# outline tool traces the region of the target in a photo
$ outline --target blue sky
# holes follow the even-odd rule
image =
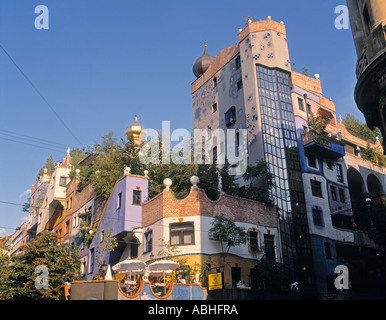
[[[319,73],[325,96],[334,100],[338,114],[345,115],[348,111],[363,122],[363,117],[356,107],[353,97],[356,57],[351,30],[337,30],[333,24],[337,16],[334,12],[336,5],[345,4],[344,0],[311,1],[307,0],[275,0],[267,1],[245,0],[232,1],[224,0],[205,1],[191,0],[140,1],[118,0],[109,1],[61,0],[0,0],[0,43],[48,102],[51,108],[45,102],[0,48],[0,201],[23,203],[28,198],[28,191],[35,182],[37,173],[51,153],[56,161],[65,158],[67,148],[87,146],[99,141],[101,136],[112,130],[116,137],[124,137],[124,128],[132,123],[136,113],[142,125],[148,128],[160,129],[162,120],[170,120],[172,129],[181,128],[192,129],[192,119],[190,85],[195,78],[191,70],[195,59],[202,54],[204,42],[206,38],[209,53],[214,56],[224,48],[237,42],[238,29],[244,26],[243,16],[251,16],[258,20],[271,16],[273,20],[285,22],[291,59],[297,72],[306,66],[311,74]],[[27,215],[17,206],[0,203],[0,237],[10,234],[24,222]],[[34,11],[39,4],[49,8],[49,30],[37,30],[33,24],[37,15]],[[26,137],[33,137],[54,142],[49,145]]]

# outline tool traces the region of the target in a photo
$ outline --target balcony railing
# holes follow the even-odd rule
[[[302,141],[305,152],[312,152],[323,156],[327,158],[335,159],[339,159],[345,155],[345,151],[344,147],[345,143],[333,137],[310,130],[302,134]]]

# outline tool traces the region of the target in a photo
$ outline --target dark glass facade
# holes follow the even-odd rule
[[[282,245],[283,263],[288,273],[290,280],[298,282],[302,291],[306,292],[315,291],[313,268],[313,264],[304,193],[298,146],[291,94],[289,73],[275,68],[271,69],[261,65],[256,65],[264,150],[264,156],[274,177],[274,185],[272,192],[278,211],[280,232]]]

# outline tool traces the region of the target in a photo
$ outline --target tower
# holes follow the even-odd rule
[[[126,126],[125,132],[126,138],[129,140],[133,140],[135,145],[140,145],[143,143],[143,139],[145,135],[143,132],[146,129],[141,125],[139,124],[137,115],[136,114],[134,123],[127,127]]]
[[[216,55],[203,74],[195,74],[197,79],[191,84],[193,120],[193,129],[236,129],[236,138],[239,129],[248,129],[248,164],[255,164],[257,160],[265,159],[274,178],[275,185],[272,192],[278,211],[280,234],[282,242],[282,260],[290,280],[299,283],[304,292],[314,292],[313,264],[300,162],[291,95],[291,66],[284,22],[274,22],[270,17],[266,20],[248,23],[243,30],[239,30],[237,43],[224,49]],[[226,150],[226,144],[213,145],[219,155]]]

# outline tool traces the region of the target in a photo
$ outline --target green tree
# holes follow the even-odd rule
[[[25,300],[58,300],[61,295],[61,291],[66,282],[70,282],[79,278],[79,269],[78,248],[67,244],[58,244],[58,239],[55,234],[48,232],[43,232],[37,240],[33,240],[23,247],[23,253],[11,256],[8,261],[4,262],[0,271],[0,299]],[[45,266],[48,270],[48,288],[39,289],[36,285],[35,282],[39,274],[34,271],[37,266]]]
[[[372,130],[364,123],[363,123],[357,119],[352,115],[349,113],[347,113],[343,121],[343,123],[348,131],[352,134],[366,140],[370,140],[371,142],[375,142],[377,137],[378,137],[381,143],[381,145],[383,141],[381,132],[380,132],[379,128],[374,128],[376,129]]]
[[[304,75],[309,77],[309,71],[307,67],[303,67],[301,73]]]
[[[271,195],[271,190],[274,185],[273,178],[273,174],[269,170],[267,162],[263,160],[259,160],[253,165],[248,165],[246,171],[243,176],[243,178],[247,183],[244,187],[239,189],[238,196],[245,198],[250,199],[264,203],[271,207],[275,204]]]
[[[211,223],[212,227],[208,230],[213,234],[213,237],[221,243],[221,252],[229,252],[230,248],[238,246],[246,242],[246,233],[244,229],[240,227],[238,227],[234,221],[225,217],[224,215],[216,215]]]
[[[46,162],[43,167],[39,170],[37,176],[37,181],[44,173],[44,168],[48,169],[47,170],[47,174],[50,175],[54,172],[55,168],[54,160],[53,159],[52,155],[50,155],[46,161]]]
[[[312,114],[309,115],[309,119],[308,122],[311,127],[317,132],[319,133],[323,133],[325,130],[327,126],[331,121],[331,117],[329,116],[323,116],[321,112],[321,109],[319,109],[318,112],[319,113],[315,116]]]
[[[22,211],[28,213],[30,208],[31,198],[29,197],[26,202],[24,202],[22,207]]]

